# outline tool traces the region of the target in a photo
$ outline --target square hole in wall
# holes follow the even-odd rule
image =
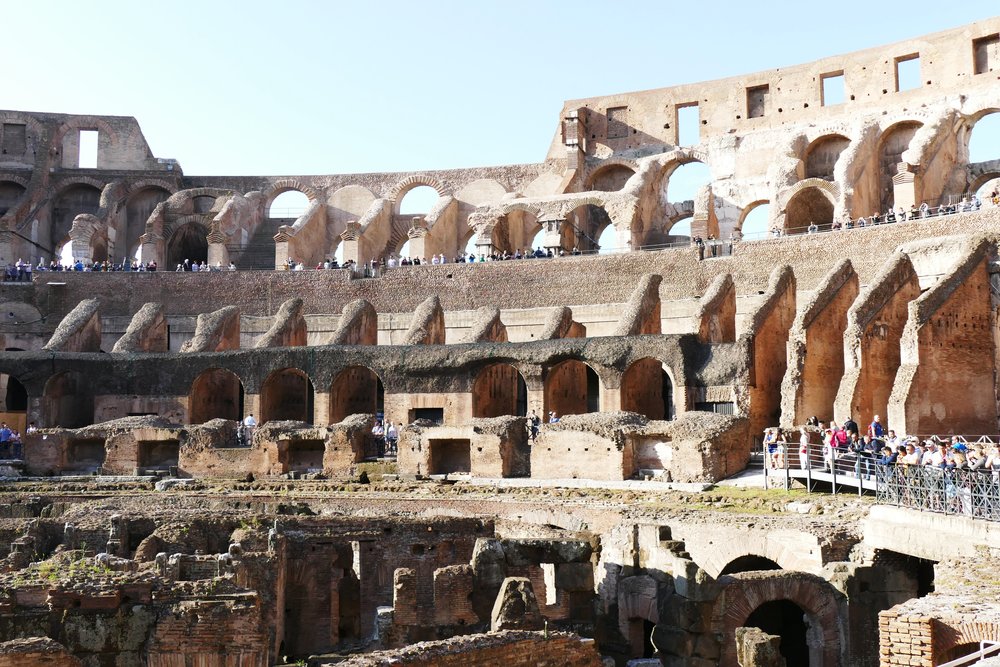
[[[844,72],[842,70],[821,75],[821,102],[822,106],[831,106],[843,103],[846,97],[845,88],[846,88]]]
[[[700,113],[698,103],[689,103],[676,106],[677,136],[677,145],[682,146],[693,146],[700,143]]]
[[[98,153],[98,144],[99,132],[96,130],[81,130],[79,133],[79,152],[78,167],[84,169],[93,169],[97,168]]]
[[[895,58],[895,67],[896,89],[897,92],[915,89],[921,87],[921,80],[920,61],[919,54],[910,54]]]
[[[975,74],[981,74],[990,72],[1000,68],[1000,33],[973,39],[974,71]]]
[[[762,117],[765,115],[766,103],[769,92],[769,86],[765,84],[748,88],[746,92],[747,98],[747,118],[753,118]]]

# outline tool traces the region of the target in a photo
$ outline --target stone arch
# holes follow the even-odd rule
[[[783,571],[769,572],[764,571],[727,575],[719,579],[721,589],[712,610],[712,629],[721,639],[720,667],[737,667],[735,632],[738,627],[743,627],[755,612],[768,603],[789,601],[801,609],[810,628],[806,635],[810,666],[840,665],[841,637],[841,622],[839,610],[843,596],[828,582],[816,575],[800,572],[791,573]]]
[[[125,212],[124,219],[124,228],[125,258],[129,259],[133,257],[141,242],[140,238],[145,232],[146,222],[158,204],[168,199],[175,191],[159,181],[148,179],[143,185],[135,184],[129,190],[128,194],[123,199]]]
[[[671,194],[671,181],[680,169],[688,165],[701,164],[709,172],[705,184],[711,184],[712,180],[711,173],[711,167],[704,155],[697,151],[682,151],[663,165],[655,181],[656,185],[655,191],[662,204],[674,204],[684,201],[694,200],[697,196],[697,192],[688,197],[684,196],[678,197],[676,189]]]
[[[599,245],[598,240],[605,229],[613,227],[614,223],[604,206],[591,203],[578,205],[566,214],[564,219],[568,224],[561,225],[560,245],[567,253],[576,248],[584,251],[590,251],[598,249]]]
[[[215,419],[224,419],[238,421],[242,419],[244,403],[244,388],[239,376],[231,370],[220,368],[210,368],[199,373],[192,383],[189,398],[188,422],[192,424],[199,424]]]
[[[25,384],[16,375],[10,374],[0,371],[0,412],[5,413],[27,413],[28,395]],[[7,348],[7,351],[24,351],[17,348]]]
[[[507,215],[516,211],[524,211],[529,213],[537,218],[542,214],[542,210],[536,205],[532,203],[521,201],[513,201],[502,204],[499,208],[498,212],[500,216]]]
[[[991,171],[982,174],[976,177],[972,180],[968,191],[972,193],[977,193],[981,188],[992,180],[1000,178],[1000,171]]]
[[[4,216],[8,210],[14,209],[22,200],[28,188],[19,181],[24,179],[18,179],[3,177],[0,180],[0,217]]]
[[[101,133],[106,134],[112,146],[117,146],[120,141],[118,133],[111,125],[98,116],[68,116],[64,122],[60,125],[53,135],[52,140],[52,146],[58,146],[61,150],[65,137],[70,131],[96,129]]]
[[[47,380],[43,388],[41,424],[48,427],[78,428],[92,424],[94,416],[94,402],[89,383],[82,373],[71,371],[64,371],[54,375]]]
[[[545,368],[543,380],[544,392],[544,402],[543,409],[546,413],[554,412],[560,417],[567,414],[586,414],[600,411],[602,382],[600,376],[594,368],[582,360],[571,358],[555,361]]]
[[[407,177],[393,186],[389,191],[385,198],[393,202],[395,212],[398,213],[398,205],[402,198],[408,191],[416,187],[423,186],[429,186],[436,190],[440,196],[447,196],[451,191],[439,180],[431,176],[423,174],[415,174]]]
[[[301,192],[312,202],[320,198],[320,192],[308,185],[298,179],[290,178],[283,178],[275,181],[262,192],[264,204],[263,208],[265,217],[269,217],[269,212],[271,205],[276,197],[285,192],[293,190]]]
[[[88,179],[75,179],[68,183],[62,184],[52,199],[52,206],[50,218],[50,239],[53,252],[58,252],[58,248],[68,242],[70,230],[74,219],[77,215],[84,214],[97,215],[100,210],[100,203],[102,186],[98,180]]]
[[[313,384],[308,374],[298,368],[283,368],[271,372],[261,385],[260,412],[260,422],[289,420],[313,423],[315,395]]]
[[[506,362],[497,362],[485,366],[476,374],[472,387],[472,417],[527,416],[527,387],[524,377],[516,367]]]
[[[341,370],[332,381],[329,398],[329,423],[339,423],[352,414],[370,414],[375,415],[384,412],[384,385],[379,375],[367,367],[355,365]]]
[[[805,233],[810,223],[815,223],[821,230],[830,229],[833,219],[840,187],[833,183],[815,177],[801,181],[787,190],[785,194],[783,233]]]
[[[934,623],[935,633],[933,664],[937,665],[969,654],[980,648],[980,642],[1000,642],[1000,623],[982,619],[976,619],[965,622],[957,623],[946,620],[938,620]]]
[[[608,160],[597,166],[591,171],[584,183],[584,189],[608,192],[619,191],[623,189],[626,182],[639,171],[638,165],[632,160]]]
[[[207,261],[208,255],[208,230],[200,216],[185,216],[169,224],[165,230],[163,235],[166,240],[166,264],[165,269],[171,269],[185,260],[201,262]]]
[[[672,420],[676,415],[675,389],[677,385],[673,372],[668,365],[655,358],[645,357],[631,363],[622,375],[620,387],[621,397],[621,407],[622,411],[635,412],[655,420]]]
[[[850,145],[851,141],[848,137],[837,133],[828,133],[812,141],[806,149],[804,158],[806,178],[818,178],[829,181],[834,181],[834,168],[841,154]]]
[[[753,238],[757,237],[762,238],[767,234],[771,226],[770,221],[770,200],[764,199],[760,199],[750,203],[741,209],[736,228],[740,236],[746,238]],[[759,220],[756,223],[752,224],[750,229],[745,229],[744,226],[749,216],[756,210],[763,206],[768,206],[768,219],[763,221],[762,226]]]
[[[878,139],[876,155],[878,168],[880,212],[885,212],[892,205],[894,197],[893,178],[897,172],[897,164],[902,162],[902,155],[908,148],[918,130],[923,126],[922,122],[914,119],[898,120],[884,129]]]
[[[769,558],[755,554],[746,554],[735,558],[725,565],[720,573],[720,576],[728,575],[752,571],[769,571],[783,569],[776,561]]]

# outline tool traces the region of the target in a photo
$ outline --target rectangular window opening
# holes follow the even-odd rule
[[[22,124],[18,124],[4,123],[2,127],[2,145],[0,145],[0,154],[4,155],[19,156],[23,155],[26,151],[26,125]]]
[[[700,115],[698,102],[679,105],[676,106],[677,133],[677,145],[682,146],[693,146],[700,143]]]
[[[974,74],[980,74],[991,72],[1000,68],[1000,33],[998,33],[973,40],[974,66]]]
[[[628,137],[627,106],[607,108],[607,138],[610,139]]]
[[[897,57],[895,61],[896,91],[899,92],[915,89],[921,87],[921,82],[920,61],[919,54],[910,54],[905,56]]]
[[[97,165],[99,132],[96,130],[81,130],[79,133],[79,154],[78,167],[84,169],[96,169]]]
[[[844,103],[846,97],[845,88],[845,77],[843,71],[839,71],[821,75],[822,88],[821,93],[822,97],[821,102],[822,106],[831,106]]]
[[[753,118],[764,117],[766,109],[766,103],[769,91],[769,85],[764,85],[747,88],[747,118]]]

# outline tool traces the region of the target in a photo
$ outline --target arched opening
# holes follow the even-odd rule
[[[18,183],[10,181],[0,181],[0,217],[5,214],[18,203],[26,190],[23,186]]]
[[[693,220],[693,216],[687,216],[676,220],[669,229],[669,235],[673,241],[690,241],[691,235],[691,225]]]
[[[78,214],[95,214],[99,213],[101,191],[97,187],[87,184],[75,184],[68,187],[57,196],[53,204],[51,219],[51,240],[53,244],[64,244],[68,239],[73,220]],[[46,245],[43,241],[42,245]]]
[[[570,252],[575,248],[585,252],[597,250],[599,245],[598,238],[600,231],[613,226],[610,217],[602,206],[594,205],[584,205],[576,208],[567,215],[561,227],[560,244],[563,250]]]
[[[834,134],[821,137],[815,140],[806,150],[805,178],[818,178],[830,181],[834,181],[834,168],[841,154],[850,145],[850,140],[846,137]]]
[[[1000,173],[989,175],[976,190],[976,194],[980,201],[985,206],[996,206],[1000,204],[994,203],[993,198],[1000,197]]]
[[[198,424],[215,419],[223,419],[237,421],[242,420],[244,408],[244,390],[239,377],[230,370],[215,368],[204,371],[197,376],[192,384],[189,401],[189,423]]]
[[[404,215],[425,215],[430,212],[440,196],[438,192],[432,187],[425,185],[419,185],[407,191],[399,201],[397,207],[397,213]]]
[[[744,210],[742,219],[739,226],[741,238],[750,240],[766,238],[769,234],[770,230],[770,201],[764,200],[750,204]]]
[[[599,254],[610,254],[624,252],[628,249],[620,245],[616,229],[613,224],[609,222],[602,230],[597,238],[598,250]]]
[[[192,208],[194,214],[203,215],[210,213],[216,204],[217,198],[211,195],[199,195],[192,198]]]
[[[981,117],[974,125],[969,140],[969,164],[996,160],[1000,160],[1000,111],[994,111]]]
[[[911,580],[913,587],[912,593],[917,597],[923,597],[935,591],[935,569],[936,561],[926,559],[885,549],[876,549],[874,555],[873,564],[888,571],[902,574]]]
[[[788,665],[807,667],[810,663],[810,653],[807,635],[809,628],[805,613],[798,605],[788,600],[775,600],[762,604],[753,611],[744,623],[744,627],[756,627],[769,634],[782,637],[779,650]]]
[[[680,164],[667,175],[664,186],[663,201],[676,204],[682,202],[695,200],[697,194],[700,189],[711,182],[711,172],[707,164],[697,161],[692,161]]]
[[[624,165],[610,165],[600,169],[592,175],[587,190],[593,191],[614,192],[622,190],[626,182],[636,173],[633,169]]]
[[[506,215],[495,225],[491,238],[492,245],[499,252],[507,251],[512,255],[518,251],[524,252],[535,247],[534,243],[542,241],[537,235],[542,228],[535,214],[525,210],[514,210]]]
[[[738,557],[727,564],[718,575],[720,576],[746,572],[759,571],[782,570],[781,566],[774,561],[765,557],[753,554]]]
[[[261,392],[261,422],[274,421],[296,421],[312,423],[313,419],[315,398],[313,385],[306,372],[293,368],[287,368],[272,372],[264,382]]]
[[[267,217],[273,220],[294,220],[304,213],[308,207],[310,203],[308,196],[302,192],[297,190],[287,190],[277,195],[271,202],[268,208]]]
[[[897,172],[897,164],[901,162],[903,152],[908,148],[911,141],[923,123],[913,121],[905,121],[892,126],[884,132],[880,141],[879,158],[879,174],[880,212],[884,213],[893,205],[894,195],[892,179]]]
[[[506,363],[496,363],[483,368],[477,375],[473,385],[472,393],[473,417],[489,418],[509,415],[522,417],[527,415],[527,393],[526,384],[523,377],[515,367]]]
[[[384,411],[384,386],[378,375],[370,369],[360,366],[352,366],[338,373],[331,386],[330,395],[329,417],[330,423],[339,423],[350,415],[361,414],[381,415]]]
[[[641,414],[652,420],[669,420],[674,418],[675,414],[673,395],[673,385],[664,366],[659,360],[652,358],[643,358],[630,365],[623,375],[621,382],[621,404],[622,410]]]
[[[42,412],[42,424],[46,427],[78,428],[92,424],[94,415],[94,402],[90,383],[82,374],[75,372],[64,372],[51,377],[46,383],[43,391]]]
[[[206,231],[199,223],[191,221],[182,225],[174,231],[167,243],[167,263],[166,268],[171,269],[187,260],[191,262],[206,262],[208,257],[208,244]]]
[[[536,228],[529,228],[526,238],[528,242],[525,245],[525,251],[532,251],[541,248],[544,238],[544,228],[539,224]]]
[[[821,230],[829,230],[833,221],[834,207],[833,203],[823,191],[816,187],[807,187],[797,192],[786,204],[785,233],[790,234],[806,233],[810,225],[814,224]]]
[[[20,413],[27,411],[27,391],[21,382],[14,376],[6,374],[0,374],[0,392],[3,402],[0,406],[0,412],[7,413]]]
[[[171,195],[169,191],[157,186],[149,186],[134,193],[128,198],[125,208],[125,239],[124,258],[130,260],[140,248],[140,238],[145,232],[145,226],[148,219],[158,204],[168,199]]]
[[[558,417],[570,414],[586,414],[600,411],[600,381],[596,372],[589,366],[581,361],[570,359],[551,367],[546,374],[544,386],[544,411],[555,412]]]

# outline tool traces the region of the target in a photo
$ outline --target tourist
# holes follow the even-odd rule
[[[254,413],[249,413],[243,420],[238,434],[238,438],[242,446],[249,446],[252,442],[253,433],[258,423],[253,414]]]
[[[927,218],[929,214],[929,207],[926,202],[922,202],[919,208],[920,216],[923,219]]]
[[[390,421],[385,432],[385,440],[387,445],[387,449],[386,453],[393,456],[397,455],[398,451],[397,447],[398,437],[398,431],[395,425]]]
[[[6,422],[0,422],[0,457],[5,458],[5,459],[10,457],[9,445],[12,433]]]
[[[371,430],[371,433],[376,450],[378,456],[384,456],[385,450],[385,432],[382,420],[377,419]]]
[[[811,221],[807,228],[807,234],[813,234],[817,233],[819,228],[818,227],[815,222]]]
[[[806,427],[804,426],[800,428],[799,445],[799,466],[801,470],[806,470],[810,468],[809,452],[810,444],[810,437]]]
[[[557,423],[559,423],[560,419],[554,411],[550,411],[549,414],[548,423],[552,424]]]

